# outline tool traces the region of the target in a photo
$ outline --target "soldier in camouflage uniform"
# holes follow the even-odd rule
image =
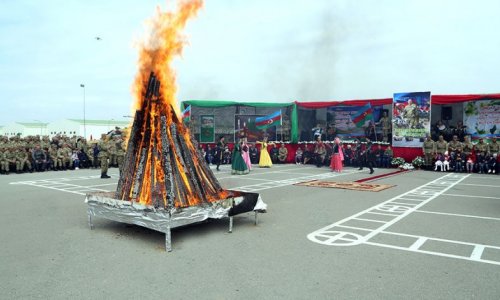
[[[472,154],[474,149],[474,145],[472,143],[470,139],[470,136],[465,136],[464,138],[464,142],[462,146],[463,146],[463,152],[466,158],[468,159],[471,154]]]
[[[2,163],[2,169],[4,170],[5,174],[9,174],[11,167],[14,168],[16,165],[16,158],[15,149],[11,147],[9,148],[7,148],[4,152],[4,157]]]
[[[383,140],[384,142],[388,142],[389,138],[389,132],[390,134],[392,127],[391,129],[392,123],[391,125],[391,120],[388,116],[387,112],[384,112],[382,117],[377,124],[381,124],[382,126],[382,130]]]
[[[58,151],[57,146],[56,144],[52,144],[52,146],[48,149],[49,163],[50,164],[52,165],[53,170],[58,171],[62,166],[62,162],[60,163],[58,159]]]
[[[498,143],[497,142],[497,138],[493,136],[489,144],[488,145],[488,151],[491,155],[498,154],[500,150],[500,144]]]
[[[484,142],[483,138],[480,138],[478,143],[475,146],[476,156],[479,153],[484,153],[486,154],[488,150],[488,145],[485,143]]]
[[[454,135],[452,139],[453,140],[448,143],[448,150],[450,153],[453,152],[457,152],[458,148],[462,148],[462,144],[461,143],[458,139],[458,136],[456,135]]]
[[[117,140],[117,136],[114,136],[109,140],[108,144],[109,160],[109,165],[112,167],[116,167],[117,165],[117,146],[116,144]]]
[[[21,174],[24,170],[24,169],[26,165],[28,169],[31,173],[32,171],[32,165],[29,159],[29,156],[25,149],[21,147],[19,147],[16,152],[16,172]]]
[[[115,144],[116,144],[116,157],[119,170],[121,176],[123,164],[125,153],[125,149],[123,139],[120,137],[118,137]]]
[[[436,151],[435,147],[435,143],[431,138],[431,136],[427,136],[426,141],[424,141],[423,146],[423,150],[425,161],[425,167],[428,168],[432,168],[433,164],[433,157]]]
[[[57,151],[57,159],[58,163],[61,167],[63,170],[67,170],[71,165],[71,151],[68,146],[67,144],[63,144],[63,147],[59,148]],[[69,152],[68,150],[69,148]]]
[[[437,142],[435,142],[436,155],[437,154],[443,154],[447,151],[448,147],[448,145],[446,141],[445,141],[443,136],[441,135],[440,135]]]
[[[97,146],[99,150],[98,158],[100,159],[101,165],[101,178],[109,178],[111,177],[107,175],[108,167],[109,151],[109,147],[106,134],[102,134],[101,136],[101,140],[99,142]]]

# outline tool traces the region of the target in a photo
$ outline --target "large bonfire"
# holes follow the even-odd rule
[[[203,0],[180,0],[176,12],[163,12],[158,8],[155,16],[150,21],[151,32],[147,40],[140,45],[139,71],[134,81],[135,105],[135,117],[129,136],[124,164],[116,192],[116,198],[137,202],[149,206],[168,208],[193,206],[226,198],[229,193],[221,188],[217,180],[198,152],[189,132],[178,116],[177,108],[175,73],[171,66],[173,59],[180,54],[186,42],[181,33],[188,19],[192,18],[202,6]]]

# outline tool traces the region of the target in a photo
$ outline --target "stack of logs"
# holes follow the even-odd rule
[[[123,167],[120,176],[115,197],[122,200],[131,201],[160,208],[170,209],[176,207],[186,207],[214,201],[228,197],[228,192],[223,190],[212,172],[204,160],[189,132],[179,120],[171,104],[167,104],[161,99],[160,82],[151,71],[146,91],[140,109],[136,111],[134,121],[130,131]]]

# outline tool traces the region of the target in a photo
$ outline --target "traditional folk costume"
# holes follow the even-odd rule
[[[344,157],[342,147],[340,143],[340,139],[339,138],[335,138],[335,143],[333,147],[333,153],[331,159],[330,167],[332,171],[341,172],[343,167],[343,163]]]
[[[243,140],[241,148],[242,152],[242,157],[246,164],[249,171],[251,171],[252,167],[251,159],[250,158],[249,150],[250,150],[248,145],[245,140],[244,142]]]
[[[262,141],[264,142],[256,142],[260,144],[261,144],[260,156],[259,163],[259,167],[272,167],[273,164],[267,149],[268,144],[267,141]]]
[[[236,143],[233,150],[232,157],[231,162],[232,160],[231,167],[231,174],[241,175],[248,174],[249,170],[243,158],[242,153],[241,145],[238,143]]]

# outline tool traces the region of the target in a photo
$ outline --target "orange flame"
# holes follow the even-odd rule
[[[155,15],[149,22],[151,32],[147,40],[140,45],[139,70],[134,82],[133,89],[136,98],[135,105],[136,110],[144,109],[143,113],[147,116],[149,121],[142,124],[142,139],[139,143],[138,148],[148,151],[145,156],[140,153],[134,158],[135,170],[134,178],[143,176],[141,184],[137,184],[137,190],[130,190],[130,197],[142,204],[151,204],[151,199],[160,197],[166,205],[167,193],[165,186],[166,176],[159,153],[169,145],[162,145],[161,127],[159,120],[161,116],[167,116],[167,134],[168,142],[171,147],[175,144],[173,134],[169,128],[173,121],[177,126],[177,134],[183,136],[187,147],[190,152],[194,154],[197,150],[191,141],[189,131],[181,122],[178,111],[173,111],[177,106],[175,95],[177,90],[175,73],[171,66],[173,59],[182,53],[186,40],[180,31],[185,27],[187,20],[194,16],[203,5],[203,0],[179,0],[176,13],[162,12],[158,7]],[[180,189],[176,189],[175,202],[175,207],[196,205],[202,202],[201,196],[212,202],[227,196],[228,191],[217,191],[212,184],[204,184],[205,192],[201,195],[192,189],[200,189],[192,184],[188,174],[192,172],[196,173],[203,182],[210,182],[209,176],[201,169],[200,164],[204,163],[195,155],[191,155],[194,165],[188,168],[185,164],[180,152],[171,148],[175,165],[178,171],[178,185],[183,185],[182,194]],[[149,104],[145,102],[149,77],[152,71],[161,83],[158,96],[154,96]],[[145,167],[137,172],[139,164]],[[143,162],[139,163],[142,157]]]
[[[171,107],[177,107],[175,95],[177,90],[175,73],[171,66],[173,59],[181,54],[186,41],[185,37],[181,34],[181,30],[185,27],[186,23],[190,18],[195,16],[203,4],[203,0],[180,0],[176,13],[168,12],[162,12],[159,6],[157,7],[156,14],[148,23],[150,26],[150,34],[147,40],[140,45],[139,70],[134,82],[133,89],[136,100],[136,104],[135,109],[140,109],[146,90],[147,83],[150,72],[154,72],[158,77],[162,84],[160,88],[162,101],[166,104],[167,110]]]

